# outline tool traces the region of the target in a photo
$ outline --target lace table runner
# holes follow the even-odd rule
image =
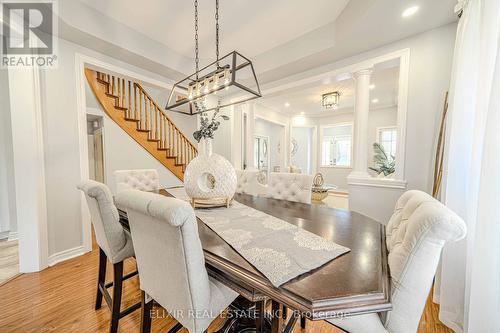
[[[280,219],[235,201],[228,208],[196,209],[194,214],[214,231],[266,277],[270,280],[274,286],[278,286],[298,276],[322,265],[351,250],[346,247],[337,244]],[[183,188],[166,189],[170,194],[179,199],[190,201]]]

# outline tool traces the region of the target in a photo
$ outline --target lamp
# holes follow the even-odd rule
[[[327,109],[337,109],[338,107],[340,96],[340,92],[336,91],[334,92],[327,93],[322,95],[322,105]]]
[[[261,97],[260,89],[253,65],[251,61],[236,51],[233,51],[221,58],[219,56],[219,25],[218,20],[219,4],[219,0],[216,0],[216,60],[200,70],[199,67],[198,44],[198,1],[195,0],[195,73],[174,84],[167,102],[165,109],[190,115],[206,112],[241,103]]]

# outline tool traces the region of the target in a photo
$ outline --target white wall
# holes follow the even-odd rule
[[[295,165],[301,169],[303,173],[312,174],[316,170],[313,170],[314,160],[314,152],[315,147],[313,146],[314,138],[314,128],[310,127],[292,127],[291,132],[291,138],[296,140],[297,144],[297,149],[295,154],[291,158],[291,165]]]
[[[8,236],[9,231],[12,235],[17,232],[17,228],[15,204],[15,188],[14,181],[13,158],[12,135],[11,127],[10,108],[8,70],[0,70],[0,159],[0,236]]]
[[[270,172],[273,172],[275,166],[280,167],[280,171],[284,169],[284,163],[282,158],[281,149],[284,145],[283,139],[284,135],[285,127],[262,119],[258,117],[255,121],[254,135],[257,135],[269,137],[269,145],[268,150],[269,158],[270,162],[269,167]]]

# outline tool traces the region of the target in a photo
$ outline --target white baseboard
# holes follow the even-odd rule
[[[48,266],[52,266],[63,261],[79,256],[85,253],[86,252],[83,246],[79,246],[74,248],[66,250],[50,255],[48,259]]]
[[[18,232],[16,231],[14,232],[9,232],[8,239],[9,241],[14,240],[18,240]]]
[[[1,231],[0,234],[0,239],[7,239],[9,236],[9,231]]]

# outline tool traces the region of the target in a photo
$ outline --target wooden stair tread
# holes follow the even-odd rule
[[[148,138],[147,140],[151,142],[161,142],[159,141],[161,140],[157,139]]]
[[[150,132],[150,130],[142,129],[137,129],[137,131],[146,133]]]
[[[107,85],[109,85],[109,82],[105,80],[98,78],[97,77],[97,81],[100,83]]]
[[[135,122],[139,122],[141,120],[138,119],[125,117],[124,119],[127,121]]]
[[[119,110],[126,111],[128,110],[128,108],[119,106],[115,106],[115,108]]]
[[[106,92],[105,94],[109,97],[117,99],[119,98],[119,96],[109,93]]]

